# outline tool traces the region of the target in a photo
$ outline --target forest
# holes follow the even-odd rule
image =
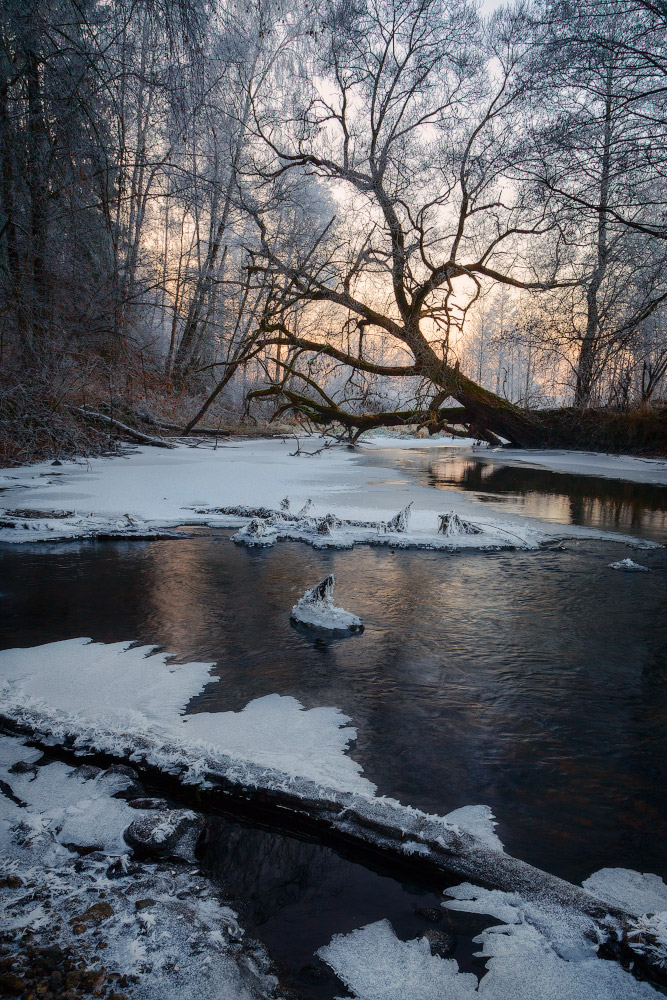
[[[407,425],[521,447],[594,447],[600,450],[665,454],[667,362],[667,4],[662,0],[527,0],[483,14],[468,0],[338,0],[324,4],[278,0],[6,0],[0,13],[0,449],[5,466],[45,457],[100,453],[128,434],[136,440],[283,422],[324,429],[351,442],[369,428]]]

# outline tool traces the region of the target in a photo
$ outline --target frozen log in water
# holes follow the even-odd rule
[[[400,511],[388,522],[384,526],[384,530],[388,532],[393,532],[402,533],[408,530],[410,512],[413,502],[410,502],[405,508]]]
[[[471,535],[482,534],[482,529],[478,526],[471,522],[467,521],[451,510],[450,512],[439,515],[439,525],[438,532],[448,537],[464,535]]]
[[[290,615],[291,619],[305,625],[322,628],[356,631],[363,631],[363,624],[359,618],[353,614],[335,606],[333,602],[333,594],[335,583],[334,575],[329,575],[316,586],[305,593],[293,608]]]

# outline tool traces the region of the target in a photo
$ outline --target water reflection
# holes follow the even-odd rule
[[[553,472],[543,469],[503,464],[502,457],[471,459],[443,448],[434,454],[433,449],[394,450],[364,453],[363,463],[375,466],[385,466],[390,463],[412,481],[444,491],[461,490],[473,494],[473,499],[495,510],[526,515],[555,523],[580,525],[637,535],[667,543],[667,487],[654,484],[636,483],[602,477]]]
[[[191,708],[240,710],[250,699],[273,692],[297,696],[306,706],[336,705],[353,718],[360,734],[351,752],[380,790],[413,805],[441,813],[473,801],[490,803],[501,822],[499,833],[513,854],[576,881],[602,866],[624,866],[665,873],[667,750],[667,587],[667,558],[661,550],[641,554],[650,574],[621,574],[607,568],[624,550],[608,544],[572,543],[562,552],[446,555],[361,548],[351,552],[318,552],[293,542],[260,552],[238,547],[218,532],[175,542],[87,544],[0,550],[0,576],[5,594],[0,611],[4,646],[27,645],[84,634],[105,642],[126,638],[162,645],[183,660],[216,661],[221,683],[211,685]],[[366,632],[345,640],[314,639],[291,627],[288,611],[305,589],[333,570],[339,603],[363,617]]]
[[[332,936],[380,919],[389,919],[397,935],[404,941],[418,936],[435,925],[416,911],[428,908],[439,910],[445,882],[427,891],[424,887],[390,877],[390,873],[370,869],[337,854],[329,848],[220,817],[209,818],[201,865],[220,882],[227,899],[238,912],[249,937],[257,937],[266,945],[277,964],[282,984],[297,991],[304,1000],[331,1000],[346,993],[341,984],[315,956],[317,949],[329,942]],[[457,947],[455,956],[462,970],[484,974],[484,963],[472,956],[478,949],[471,939],[493,920],[475,915],[444,911],[438,928],[456,935]]]

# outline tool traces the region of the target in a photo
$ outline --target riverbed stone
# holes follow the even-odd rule
[[[173,855],[190,861],[194,861],[194,850],[205,825],[203,817],[189,810],[167,810],[148,811],[148,813],[135,819],[124,832],[125,841],[137,852],[156,856]]]
[[[454,936],[448,933],[434,929],[429,929],[421,936],[428,941],[432,955],[442,958],[450,957],[454,952],[456,948],[456,940]]]

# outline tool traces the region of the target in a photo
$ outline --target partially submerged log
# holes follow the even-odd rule
[[[631,913],[600,900],[582,888],[488,846],[471,834],[445,820],[392,800],[336,791],[309,781],[228,758],[201,758],[197,766],[198,785],[188,784],[187,766],[179,762],[179,748],[160,745],[160,754],[148,740],[132,748],[131,763],[142,779],[173,799],[199,811],[221,811],[252,820],[270,828],[312,838],[367,863],[389,864],[394,872],[403,871],[435,889],[450,883],[452,876],[489,888],[517,893],[547,907],[556,906],[576,920],[588,917],[605,942],[604,952],[629,966],[640,960],[627,941],[636,920]],[[100,751],[99,734],[94,745],[75,733],[64,734],[56,747],[48,729],[31,722],[26,714],[20,721],[0,716],[0,723],[7,732],[27,735],[50,754],[79,765],[86,760],[106,766],[113,762],[127,762],[119,754]],[[665,969],[649,955],[642,960],[642,975],[656,982],[666,984]],[[173,763],[160,765],[166,751],[173,751]]]

